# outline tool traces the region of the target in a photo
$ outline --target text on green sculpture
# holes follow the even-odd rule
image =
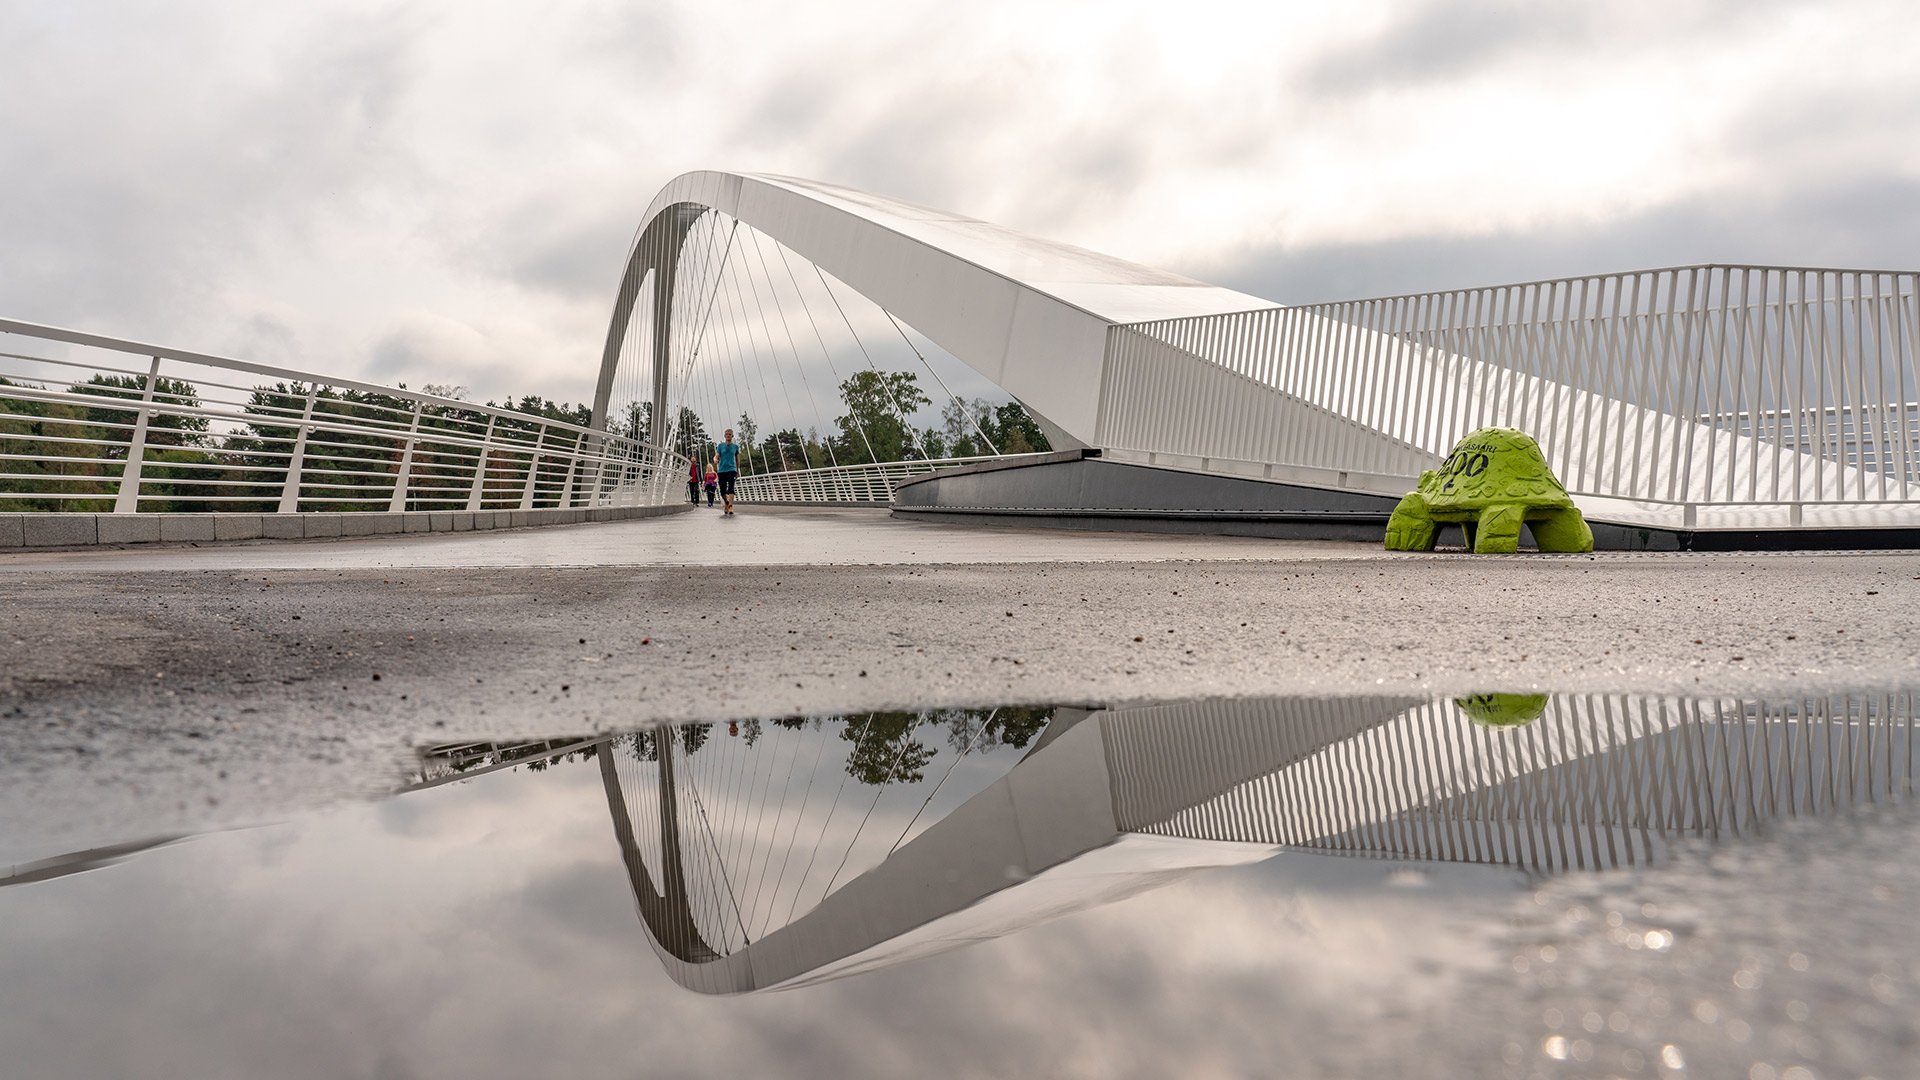
[[[1544,713],[1549,697],[1544,694],[1482,693],[1453,699],[1455,704],[1472,721],[1491,727],[1517,727],[1533,722]]]
[[[1593,534],[1531,436],[1512,428],[1491,427],[1479,429],[1460,441],[1438,470],[1423,471],[1417,488],[1398,503],[1388,523],[1385,545],[1388,550],[1432,551],[1442,525],[1459,524],[1468,532],[1474,553],[1509,553],[1517,551],[1521,526],[1528,526],[1541,552],[1585,553],[1593,550]]]

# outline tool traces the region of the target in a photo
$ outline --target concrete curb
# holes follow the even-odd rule
[[[157,543],[199,544],[269,540],[330,539],[406,533],[444,533],[617,521],[662,516],[691,510],[689,505],[679,503],[657,506],[519,510],[374,512],[268,514],[250,513],[0,513],[0,550],[15,550]]]

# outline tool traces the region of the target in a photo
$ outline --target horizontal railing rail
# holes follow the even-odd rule
[[[754,503],[808,503],[889,504],[898,485],[906,480],[945,469],[984,462],[1013,460],[1021,457],[1042,455],[989,455],[836,466],[743,475],[736,485],[738,501]]]
[[[0,318],[0,343],[18,346],[0,353],[0,511],[140,512],[144,511],[249,512],[565,509],[665,504],[672,500],[687,461],[630,437],[548,417],[426,393]]]
[[[1414,479],[1472,430],[1492,424],[1519,428],[1536,436],[1555,471],[1575,495],[1680,511],[1688,524],[1701,512],[1766,509],[1799,526],[1802,506],[1890,508],[1908,516],[1920,503],[1920,371],[1915,363],[1920,327],[1920,272],[1712,265],[1588,276],[1135,324],[1113,330],[1102,391],[1100,444],[1119,452],[1259,463],[1324,476],[1367,475],[1387,486]],[[1195,359],[1225,380],[1216,398],[1186,399],[1169,380],[1193,380]],[[1263,389],[1269,409],[1251,408]]]

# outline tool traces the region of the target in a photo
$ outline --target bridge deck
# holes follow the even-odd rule
[[[419,534],[326,541],[0,553],[0,571],[102,571],[526,567],[851,565],[1361,558],[1383,555],[1375,545],[1220,536],[1070,532],[972,527],[893,518],[883,509],[742,506],[733,520],[705,508],[664,518],[559,527],[456,534]]]

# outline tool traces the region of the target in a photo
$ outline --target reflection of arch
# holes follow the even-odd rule
[[[629,323],[647,291],[657,312],[668,312],[685,239],[699,217],[715,209],[772,238],[885,308],[1019,399],[1046,424],[1057,448],[1093,445],[1096,404],[1109,328],[1117,324],[1274,307],[1269,301],[949,213],[849,189],[795,178],[698,171],[677,177],[656,196],[628,256],[605,344],[594,402],[594,426],[604,425]],[[669,320],[660,317],[652,326],[654,416],[664,415],[667,399]]]
[[[717,950],[694,934],[677,838],[662,835],[664,891],[656,888],[639,855],[638,820],[606,753],[600,759],[614,824],[645,925],[672,977],[690,989],[722,993],[808,984],[952,948],[1161,884],[1202,867],[1252,861],[1289,849],[1362,857],[1484,863],[1540,873],[1645,862],[1674,837],[1738,835],[1775,816],[1817,814],[1910,792],[1917,753],[1911,696],[1818,702],[1786,707],[1617,696],[1558,697],[1525,728],[1491,729],[1469,722],[1454,705],[1392,698],[1231,702],[1110,710],[1056,723],[1014,769],[796,919],[732,950]],[[662,750],[658,821],[667,834],[678,833],[669,750]]]
[[[658,824],[663,848],[661,884],[657,889],[633,834],[634,824],[619,784],[611,748],[605,742],[596,756],[612,814],[613,824],[642,920],[659,946],[678,960],[701,964],[718,959],[720,955],[703,937],[695,924],[689,904],[685,864],[681,854],[673,739],[657,740],[660,775]]]

